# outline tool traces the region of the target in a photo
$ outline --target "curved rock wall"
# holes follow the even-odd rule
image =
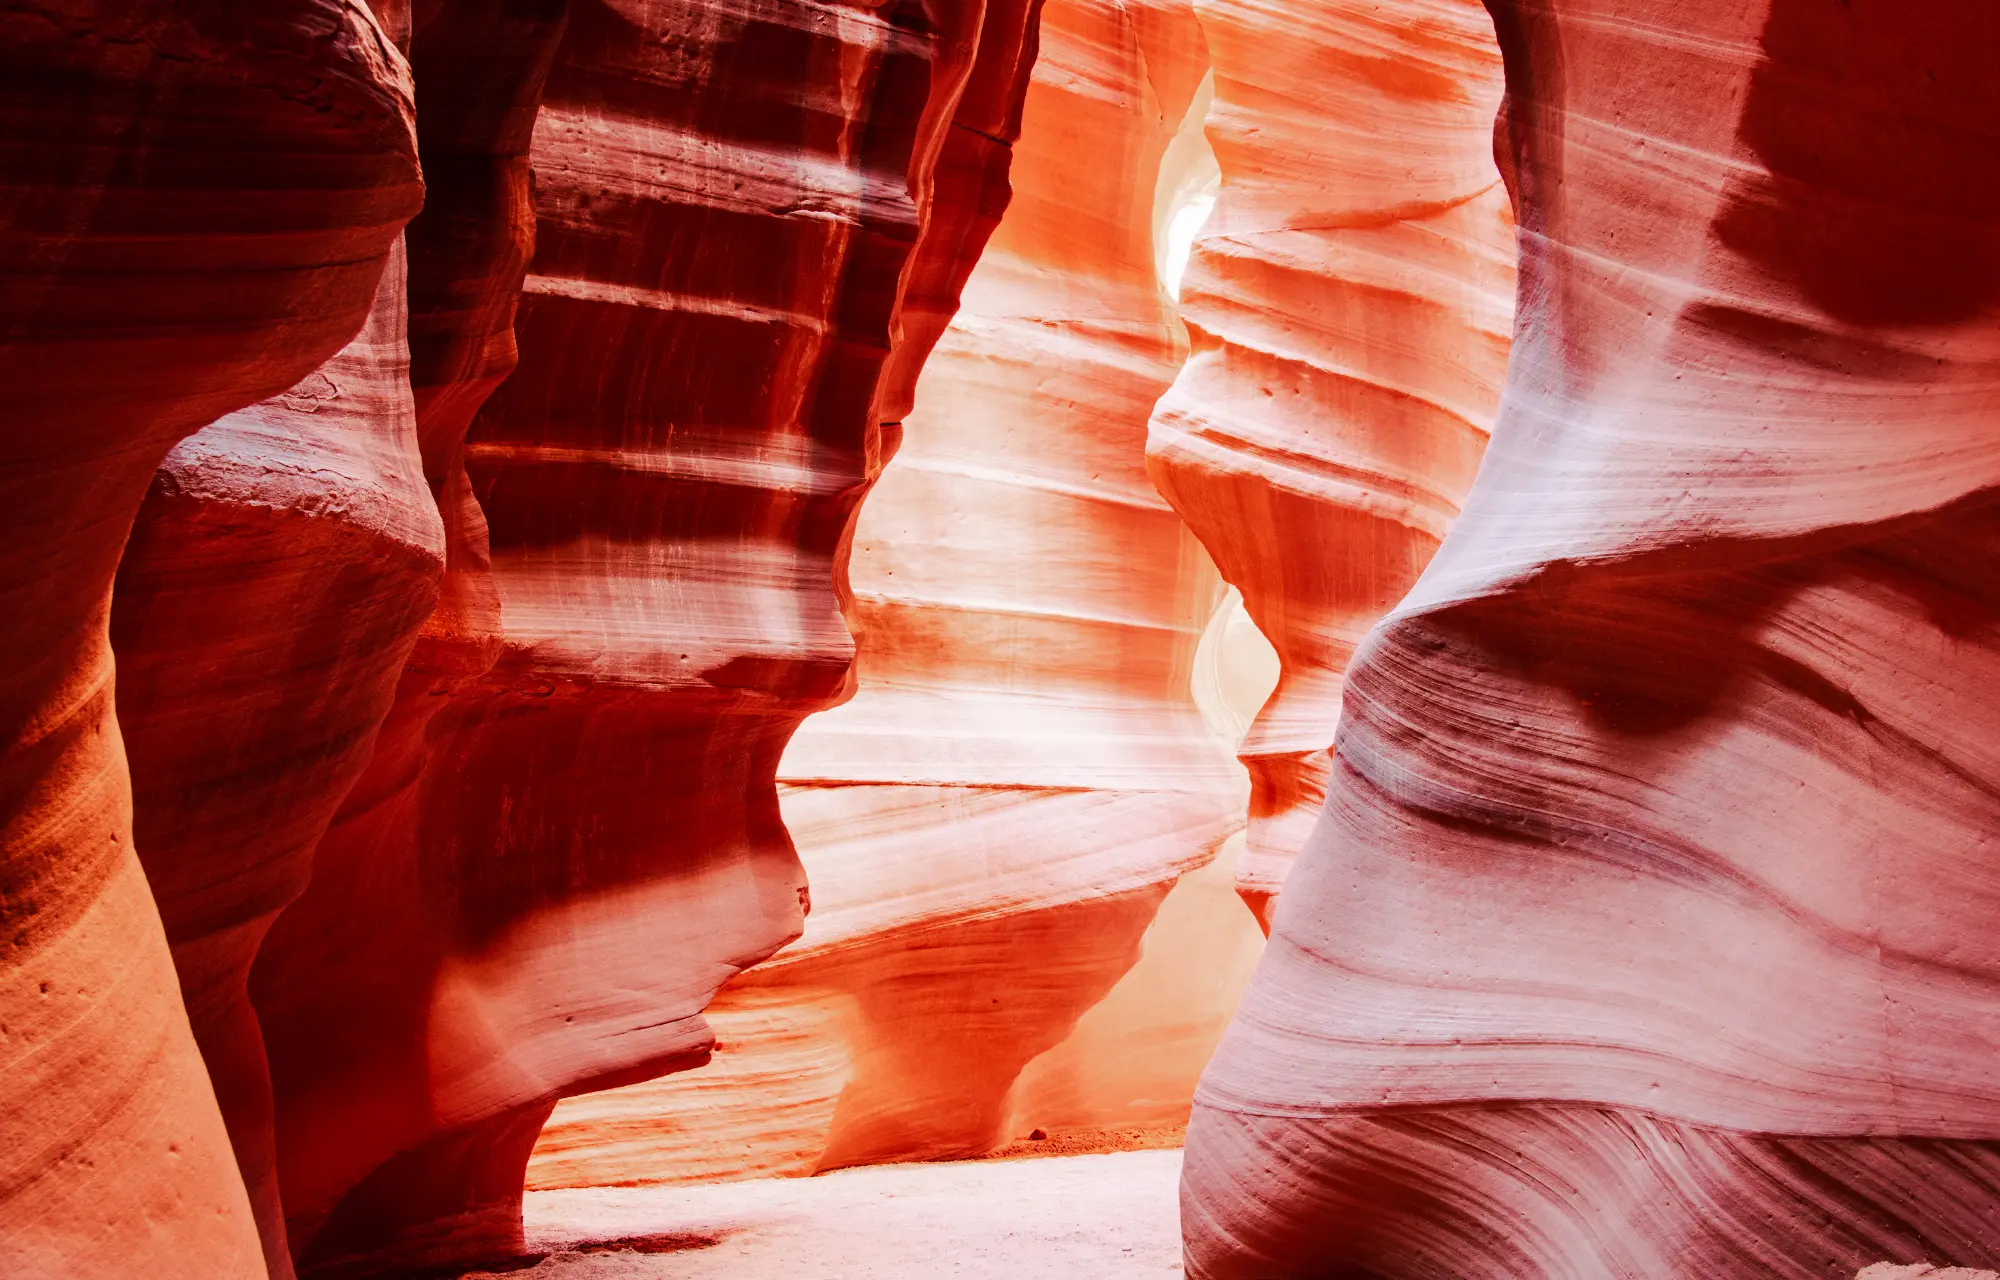
[[[294,1253],[307,1275],[372,1275],[518,1254],[520,1188],[529,1147],[555,1099],[700,1064],[712,1039],[700,1012],[721,983],[798,933],[804,884],[778,813],[772,771],[797,722],[843,693],[852,650],[835,599],[852,513],[883,461],[882,431],[1005,196],[990,137],[1006,127],[1007,86],[1032,54],[1025,6],[954,4],[860,7],[593,0],[559,6],[415,7],[419,124],[449,199],[412,227],[412,370],[425,468],[445,518],[448,563],[440,607],[418,640],[372,762],[320,845],[311,889],[275,928],[252,977],[274,1069],[280,1174]],[[523,278],[525,155],[534,169],[534,262]],[[488,398],[514,358],[506,331],[517,284],[519,369]],[[431,117],[430,86],[479,108]],[[531,110],[552,50],[541,114]]]
[[[2000,866],[1990,852],[1996,811],[2000,437],[2000,11],[1976,3],[1696,5],[1665,0],[1494,2],[1511,90],[1506,125],[1522,227],[1523,307],[1502,419],[1466,510],[1416,590],[1367,640],[1351,672],[1327,813],[1286,888],[1261,970],[1205,1079],[1190,1138],[1183,1197],[1191,1276],[1327,1275],[1806,1280],[1884,1261],[1992,1268],[1999,1257]]]
[[[1196,532],[1281,658],[1281,682],[1238,750],[1253,780],[1248,848],[1238,867],[1238,887],[1261,921],[1323,804],[1344,670],[1357,641],[1410,587],[1451,524],[1479,463],[1506,369],[1514,258],[1508,202],[1492,160],[1491,127],[1502,84],[1491,24],[1476,0],[1259,4],[1241,0],[1197,0],[1212,57],[1215,91],[1206,131],[1222,172],[1216,207],[1196,239],[1180,295],[1195,350],[1152,420],[1152,471],[1161,491]]]
[[[119,714],[130,752],[139,851],[167,929],[188,1010],[258,1215],[271,1275],[292,1275],[273,1136],[273,1101],[264,1041],[245,981],[274,915],[304,892],[327,824],[369,762],[418,631],[436,607],[447,542],[432,489],[453,509],[453,542],[465,542],[465,484],[427,483],[420,421],[441,471],[456,466],[456,442],[477,402],[511,363],[511,319],[525,253],[528,124],[561,14],[560,5],[481,2],[377,7],[386,32],[407,52],[415,35],[419,144],[427,178],[426,209],[411,231],[419,262],[408,272],[401,244],[382,278],[368,325],[350,346],[282,395],[216,422],[179,445],[158,471],[119,570],[112,630],[120,661]],[[407,335],[414,330],[422,349],[413,371]]]
[[[1003,1144],[1067,1083],[1065,1119],[1082,1124],[1181,1118],[1082,1104],[1074,1080],[1051,1080],[1035,1098],[1010,1097],[1025,1065],[1060,1042],[1132,965],[1164,895],[1240,822],[1241,774],[1203,722],[1189,694],[1195,644],[1219,594],[1212,568],[1144,475],[1145,420],[1185,351],[1154,265],[1153,216],[1159,165],[1203,74],[1199,31],[1186,4],[1049,0],[1013,165],[1014,199],[966,288],[964,304],[923,373],[901,448],[860,517],[851,571],[859,689],[852,701],[805,723],[781,764],[782,805],[813,891],[804,937],[724,990],[711,1013],[721,1044],[704,1072],[564,1103],[545,1132],[530,1173],[537,1187],[798,1174],[858,1163],[980,1154]],[[1145,1046],[1142,1069],[1179,1077],[1182,1103],[1227,1009],[1225,993],[1203,1007],[1166,1009],[1137,995],[1118,1007],[1151,1025],[1199,1024],[1187,1040]],[[1244,951],[1203,935],[1225,965]],[[1241,931],[1256,932],[1238,905],[1223,903]],[[1096,1045],[1136,1052],[1107,1028]]]
[[[323,1241],[330,1204],[428,1122],[421,1084],[429,974],[408,938],[426,930],[417,878],[423,840],[420,781],[439,758],[428,729],[452,693],[492,665],[498,650],[498,601],[488,573],[486,524],[464,466],[464,437],[481,405],[515,365],[514,316],[535,235],[528,151],[543,85],[562,32],[566,6],[559,0],[450,0],[418,6],[410,21],[411,60],[417,85],[418,129],[428,186],[425,210],[409,227],[409,379],[422,472],[442,521],[445,564],[435,604],[408,653],[365,770],[352,784],[315,853],[311,890],[278,921],[253,969],[251,991],[265,1035],[274,1082],[278,1169],[291,1245],[306,1272],[321,1271],[351,1245],[391,1267],[404,1247],[419,1260],[432,1241],[402,1239],[408,1221],[450,1215],[467,1194],[450,1167],[436,1173],[432,1194],[341,1226]],[[482,1192],[498,1203],[510,1194],[504,1184]]]
[[[433,608],[443,557],[442,530],[422,473],[408,376],[404,257],[399,247],[383,275],[369,323],[349,346],[281,396],[219,420],[176,446],[156,473],[118,571],[111,631],[118,659],[117,703],[133,779],[135,840],[173,952],[190,1020],[226,1119],[275,1275],[290,1275],[272,1138],[271,1095],[263,1042],[245,983],[271,920],[307,886],[315,845],[368,758],[415,634]]]
[[[0,382],[7,388],[0,498],[8,529],[0,564],[0,646],[10,657],[0,688],[0,914],[9,942],[0,970],[0,1269],[22,1277],[125,1275],[137,1259],[159,1277],[255,1277],[265,1272],[253,1217],[187,1023],[160,920],[133,849],[131,789],[113,703],[109,618],[114,571],[157,465],[180,437],[297,383],[361,329],[397,234],[420,202],[407,67],[364,7],[326,0],[244,4],[106,6],[50,0],[0,10]]]

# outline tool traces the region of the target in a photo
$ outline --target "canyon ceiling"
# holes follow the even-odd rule
[[[520,1262],[523,1190],[724,1181],[1015,1151],[1030,1133],[1084,1150],[1184,1141],[1185,1274],[1205,1280],[1846,1280],[1875,1263],[2000,1268],[2000,56],[2000,7],[1977,0],[0,0],[0,939],[0,1276],[364,1280]]]

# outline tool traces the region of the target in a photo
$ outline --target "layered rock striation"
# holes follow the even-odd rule
[[[132,790],[114,707],[109,629],[114,571],[158,465],[182,436],[295,385],[360,331],[400,231],[421,200],[407,66],[365,7],[323,0],[246,4],[97,6],[52,0],[0,8],[0,384],[7,388],[0,489],[8,529],[0,579],[7,672],[0,680],[0,913],[7,940],[0,981],[0,1272],[23,1277],[125,1275],[139,1258],[158,1277],[251,1277],[266,1274],[254,1217],[189,1026],[161,922],[134,850]]]
[[[1241,892],[1267,926],[1271,902],[1323,804],[1344,672],[1357,641],[1414,583],[1455,517],[1481,458],[1506,367],[1515,257],[1507,198],[1492,160],[1491,125],[1501,91],[1499,57],[1488,18],[1475,0],[1270,4],[1201,0],[1196,5],[1213,59],[1214,94],[1205,129],[1222,173],[1214,210],[1196,238],[1179,297],[1194,352],[1154,415],[1150,450],[1157,485],[1206,546],[1281,659],[1281,682],[1238,749],[1253,779],[1248,847],[1237,872]]]
[[[293,1251],[306,1275],[381,1275],[518,1254],[522,1167],[555,1099],[700,1064],[713,1038],[700,1013],[721,983],[798,933],[804,884],[778,812],[773,770],[797,722],[844,693],[851,650],[836,601],[853,512],[885,459],[884,431],[1004,200],[1006,121],[1033,48],[1027,6],[590,3],[543,4],[415,6],[413,46],[423,146],[442,196],[412,228],[411,374],[424,469],[443,515],[447,561],[438,608],[417,639],[371,762],[319,845],[311,888],[274,928],[251,979],[272,1062],[280,1178]]]
[[[271,1092],[262,1036],[246,990],[249,968],[276,914],[305,891],[315,846],[369,757],[416,631],[433,609],[443,558],[443,531],[422,473],[408,373],[404,259],[400,245],[385,270],[367,326],[344,350],[277,398],[227,416],[178,444],[157,471],[118,570],[111,630],[118,661],[117,703],[132,775],[135,839],[166,930],[193,1030],[224,1113],[275,1276],[290,1275],[272,1134]]]
[[[119,711],[130,751],[140,856],[161,909],[192,1022],[258,1216],[271,1275],[292,1274],[273,1134],[273,1101],[263,1037],[245,983],[272,919],[305,890],[327,824],[368,765],[419,628],[432,618],[448,545],[438,503],[453,513],[449,530],[463,560],[469,500],[456,450],[473,408],[511,364],[512,311],[528,244],[526,140],[561,14],[560,4],[464,3],[377,7],[385,32],[413,61],[427,207],[411,233],[419,255],[413,272],[399,243],[364,331],[344,350],[280,396],[212,424],[177,447],[158,471],[119,570],[112,636],[120,658]],[[432,623],[448,627],[464,610],[447,607]],[[421,348],[412,368],[409,334]]]
[[[422,936],[423,782],[429,769],[451,765],[437,750],[430,725],[454,692],[492,665],[499,648],[498,600],[488,573],[487,530],[464,465],[465,435],[482,404],[515,365],[514,316],[535,236],[529,145],[545,80],[563,30],[566,5],[535,0],[456,0],[417,6],[408,25],[428,200],[409,230],[408,379],[422,479],[441,521],[444,564],[435,599],[397,673],[374,747],[315,850],[312,889],[281,918],[252,969],[252,994],[265,1035],[274,1084],[278,1171],[292,1251],[307,1274],[421,1264],[435,1248],[448,1255],[453,1236],[403,1238],[407,1223],[449,1213],[467,1194],[449,1165],[433,1175],[430,1195],[328,1221],[341,1196],[424,1128],[429,970],[408,935]],[[482,1193],[504,1203],[505,1182]]]
[[[1318,1275],[1805,1279],[1887,1262],[1991,1269],[1999,1259],[2000,872],[1994,753],[2000,388],[2000,15],[1986,5],[1765,2],[1726,10],[1659,0],[1578,0],[1549,7],[1494,1],[1511,93],[1503,131],[1521,223],[1522,307],[1502,418],[1464,513],[1415,591],[1367,639],[1350,673],[1327,812],[1280,899],[1267,956],[1204,1082],[1190,1136],[1183,1205],[1191,1276]]]
[[[782,809],[813,888],[804,937],[725,988],[710,1013],[721,1044],[704,1071],[564,1103],[543,1135],[530,1176],[539,1187],[804,1174],[852,1164],[985,1154],[1056,1108],[1074,1126],[1177,1121],[1232,995],[1227,980],[1128,995],[1092,1044],[1119,1057],[1101,1068],[1160,1088],[1158,1101],[1085,1088],[1078,1062],[1018,1091],[1024,1066],[1060,1044],[1130,969],[1167,891],[1241,823],[1242,775],[1202,719],[1189,690],[1197,642],[1220,594],[1212,567],[1145,476],[1146,418],[1186,351],[1156,269],[1153,227],[1161,163],[1204,74],[1199,30],[1187,4],[1049,0],[1013,163],[1014,197],[920,381],[901,445],[859,520],[850,575],[859,690],[849,703],[807,721],[782,760]],[[1171,916],[1174,941],[1207,947],[1214,968],[1241,965],[1255,928],[1237,903],[1206,901],[1227,913],[1217,928]],[[1184,974],[1134,974],[1156,985]]]

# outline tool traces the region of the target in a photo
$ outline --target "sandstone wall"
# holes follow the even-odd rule
[[[274,916],[304,892],[329,823],[369,764],[414,643],[436,608],[449,545],[463,560],[469,512],[456,443],[479,399],[511,365],[512,312],[529,234],[525,142],[562,12],[560,4],[462,0],[453,4],[377,5],[384,33],[412,60],[426,206],[412,229],[413,267],[398,244],[366,327],[351,345],[280,396],[214,423],[178,446],[157,473],[118,573],[112,636],[120,658],[119,715],[129,744],[140,855],[166,924],[188,1010],[257,1212],[270,1274],[291,1275],[265,1040],[245,982]],[[367,936],[350,913],[343,925],[364,948]],[[429,631],[461,613],[447,606]]]
[[[1165,957],[1084,1029],[1091,1047],[1017,1084],[1025,1066],[1062,1044],[1130,969],[1169,889],[1241,823],[1242,779],[1190,694],[1196,644],[1220,594],[1213,568],[1145,476],[1146,418],[1186,352],[1171,303],[1160,287],[1153,226],[1162,163],[1205,72],[1200,32],[1186,4],[1050,0],[1014,157],[1014,198],[920,382],[901,446],[859,521],[850,577],[859,687],[852,702],[807,721],[781,763],[782,807],[813,889],[804,937],[724,989],[711,1014],[722,1043],[704,1072],[564,1103],[545,1132],[530,1173],[537,1187],[801,1174],[851,1164],[986,1153],[1044,1121],[1082,1128],[1177,1123],[1257,936],[1241,906],[1209,897],[1173,914],[1155,948],[1184,948],[1213,970],[1206,985]]]
[[[1198,0],[1196,6],[1213,60],[1214,96],[1205,131],[1222,171],[1216,206],[1195,241],[1180,296],[1194,351],[1152,419],[1152,473],[1162,492],[1201,539],[1281,659],[1281,682],[1238,749],[1253,782],[1247,850],[1237,869],[1240,892],[1268,926],[1270,904],[1322,807],[1344,671],[1357,641],[1411,586],[1454,519],[1484,450],[1506,366],[1515,256],[1507,199],[1491,157],[1491,125],[1501,91],[1499,57],[1488,18],[1475,0],[1255,4],[1247,0]]]
[[[344,350],[277,398],[224,417],[176,446],[156,473],[118,570],[111,631],[118,658],[117,707],[132,772],[136,844],[166,928],[187,1009],[256,1210],[273,1274],[290,1275],[272,1138],[271,1093],[263,1040],[246,988],[249,968],[275,915],[304,891],[327,822],[367,762],[415,633],[435,604],[444,551],[441,525],[423,477],[408,375],[404,254],[397,246],[365,328]]]
[[[157,465],[180,437],[294,384],[360,330],[398,234],[420,199],[407,68],[364,8],[338,3],[87,5],[53,0],[0,11],[0,386],[6,386],[0,493],[8,524],[0,566],[0,646],[10,657],[0,685],[0,911],[8,940],[0,977],[0,1272],[26,1277],[122,1275],[138,1257],[159,1277],[249,1277],[264,1274],[254,1220],[188,1026],[159,917],[134,851],[132,794],[114,708],[108,623],[117,561]]]
[[[2000,863],[1995,862],[1995,503],[2000,291],[2000,15],[1989,6],[1576,0],[1539,6],[1493,3],[1511,91],[1505,130],[1522,230],[1522,309],[1501,422],[1463,515],[1417,588],[1366,640],[1350,674],[1327,813],[1281,898],[1266,958],[1203,1085],[1189,1144],[1184,1202],[1190,1275],[1758,1278],[1841,1275],[1882,1260],[1991,1268],[2000,1257],[2000,1097],[1990,1065],[2000,1044]]]
[[[870,7],[591,1],[560,5],[414,6],[413,47],[426,161],[436,152],[443,196],[412,229],[412,378],[424,468],[444,518],[447,564],[440,606],[417,640],[372,759],[319,847],[311,888],[274,928],[251,979],[273,1062],[279,1173],[293,1251],[306,1275],[382,1275],[519,1253],[519,1194],[529,1147],[555,1099],[701,1064],[713,1039],[700,1013],[718,986],[798,933],[804,883],[778,813],[772,770],[794,727],[844,692],[852,649],[836,605],[851,517],[886,455],[882,431],[1004,200],[1005,168],[992,143],[1031,52],[1025,7],[974,3]]]

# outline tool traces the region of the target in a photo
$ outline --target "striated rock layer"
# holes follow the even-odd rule
[[[1183,1204],[1191,1276],[1324,1275],[1806,1280],[1887,1262],[1992,1269],[2000,1247],[2000,865],[1991,846],[2000,822],[2000,636],[2000,436],[2000,10],[1976,3],[1696,5],[1665,0],[1494,1],[1511,91],[1505,126],[1522,229],[1522,309],[1503,416],[1466,510],[1414,593],[1368,638],[1350,674],[1328,809],[1281,898],[1265,960],[1203,1084],[1190,1138]]]
[[[1180,296],[1195,351],[1152,420],[1152,471],[1159,488],[1201,539],[1281,658],[1281,682],[1239,748],[1253,780],[1249,836],[1237,883],[1261,921],[1323,804],[1344,671],[1356,642],[1412,585],[1455,517],[1484,450],[1507,361],[1514,253],[1508,204],[1491,156],[1491,125],[1502,87],[1491,24],[1476,0],[1259,4],[1243,0],[1197,0],[1213,62],[1214,96],[1206,131],[1222,173],[1214,211],[1196,239]]]
[[[486,573],[486,528],[463,464],[464,435],[483,401],[515,365],[514,312],[534,239],[528,146],[542,87],[563,27],[565,5],[541,0],[454,0],[417,6],[409,33],[428,192],[424,211],[411,225],[408,294],[409,387],[423,478],[443,525],[444,572],[431,610],[398,672],[375,746],[315,851],[311,890],[278,921],[252,971],[252,994],[265,1035],[274,1086],[278,1171],[291,1246],[306,1272],[321,1270],[327,1202],[401,1138],[382,1083],[425,1052],[424,1028],[408,1011],[425,1005],[427,973],[414,964],[399,972],[398,932],[424,928],[412,908],[422,832],[417,785],[428,759],[427,727],[452,688],[490,665],[497,646],[497,603]],[[417,1218],[463,1191],[441,1173],[435,1200],[401,1206],[347,1230],[388,1237],[385,1253],[394,1258],[398,1213]]]
[[[291,1274],[275,1170],[268,1068],[245,980],[275,914],[305,890],[315,846],[369,754],[417,629],[432,610],[443,557],[442,529],[422,475],[408,378],[404,259],[399,247],[384,275],[366,328],[347,348],[278,398],[225,417],[177,445],[156,474],[118,572],[111,631],[119,662],[118,710],[130,761],[138,851],[166,927],[190,1020],[229,1128],[275,1275]]]
[[[560,6],[465,0],[450,5],[378,6],[387,34],[414,57],[428,200],[412,236],[420,255],[412,274],[398,245],[367,326],[350,346],[279,397],[216,422],[178,446],[157,474],[119,571],[112,631],[120,662],[119,711],[131,757],[139,851],[166,924],[189,1013],[252,1196],[272,1276],[292,1274],[277,1168],[266,1048],[244,982],[274,915],[303,892],[327,824],[368,762],[418,630],[433,613],[447,546],[432,488],[453,508],[455,543],[466,541],[462,470],[427,485],[409,348],[411,292],[416,294],[422,419],[441,473],[456,465],[456,442],[479,399],[511,363],[511,316],[526,251],[526,144],[534,103],[559,24]]]
[[[0,1274],[24,1277],[88,1276],[251,1277],[266,1273],[253,1216],[189,1028],[162,927],[134,849],[132,795],[113,700],[109,620],[114,570],[158,464],[179,438],[297,383],[361,329],[396,237],[420,201],[407,67],[363,6],[332,1],[105,6],[49,0],[0,8],[0,378],[6,390],[0,494],[8,529],[0,572],[0,646],[10,657],[0,692],[0,918],[7,940],[0,982]]]
[[[423,144],[442,197],[412,229],[411,373],[425,471],[444,517],[447,557],[441,604],[418,638],[372,760],[319,846],[311,888],[274,928],[251,980],[273,1067],[279,1172],[292,1247],[304,1275],[380,1275],[519,1252],[522,1168],[555,1099],[701,1063],[712,1038],[699,1013],[722,982],[797,935],[804,892],[771,775],[796,723],[843,692],[851,652],[835,593],[853,511],[885,456],[881,437],[1004,199],[1006,121],[1031,49],[1025,4],[708,5],[687,0],[582,0],[567,7],[531,3],[416,5],[413,42]]]
[[[1129,969],[1167,891],[1240,823],[1241,773],[1203,721],[1189,692],[1196,643],[1220,593],[1211,566],[1146,480],[1145,421],[1185,350],[1155,267],[1153,225],[1160,164],[1203,75],[1199,32],[1187,4],[1049,0],[1013,165],[1014,201],[965,289],[964,304],[926,367],[900,449],[859,520],[851,572],[859,690],[853,700],[806,723],[783,759],[783,812],[811,880],[813,909],[801,939],[724,989],[710,1013],[721,1043],[704,1071],[564,1103],[545,1132],[530,1171],[535,1187],[736,1178],[988,1152],[1056,1110],[1073,1126],[1178,1121],[1233,995],[1226,977],[1255,926],[1233,901],[1216,927],[1172,916],[1173,942],[1208,947],[1214,981],[1126,995],[1092,1041],[1162,1096],[1091,1091],[1077,1062],[1016,1091],[1024,1066],[1061,1042]],[[1173,959],[1142,982],[1181,983]],[[1133,1026],[1168,1032],[1149,1043]]]

